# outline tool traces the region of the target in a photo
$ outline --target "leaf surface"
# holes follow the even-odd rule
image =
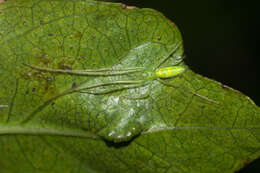
[[[0,5],[0,106],[0,172],[119,172],[148,172],[233,172],[259,156],[260,152],[260,113],[259,108],[246,96],[224,85],[194,73],[181,61],[183,56],[182,38],[177,27],[160,13],[151,9],[128,8],[122,4],[91,1],[67,1],[8,1]],[[52,69],[75,70],[88,70],[110,68],[123,70],[130,68],[144,67],[145,71],[122,75],[102,76],[80,75],[42,71],[29,67],[28,65]],[[161,81],[148,79],[146,75],[157,68],[171,66],[177,64],[188,69],[182,75]],[[145,85],[119,84],[118,81],[145,81]],[[102,86],[87,90],[82,89],[102,83]],[[102,94],[96,94],[104,91],[114,91]],[[107,85],[113,81],[117,84]]]

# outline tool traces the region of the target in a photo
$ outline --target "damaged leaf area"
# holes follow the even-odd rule
[[[120,4],[88,0],[76,1],[32,1],[8,1],[0,5],[0,172],[100,172],[127,173],[136,172],[144,173],[161,172],[173,173],[184,172],[234,172],[260,155],[260,109],[248,97],[222,84],[194,73],[183,63],[184,53],[181,34],[175,24],[153,9],[141,9]]]

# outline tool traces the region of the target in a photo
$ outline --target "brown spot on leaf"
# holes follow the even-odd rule
[[[83,34],[80,32],[78,32],[74,34],[74,36],[76,39],[80,39],[81,38]]]
[[[121,7],[124,9],[133,9],[137,7],[134,6],[128,6],[125,4],[121,3]]]

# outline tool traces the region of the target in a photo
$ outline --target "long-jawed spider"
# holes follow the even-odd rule
[[[102,77],[110,76],[127,75],[139,72],[140,73],[146,73],[145,77],[141,80],[129,80],[115,81],[95,84],[82,88],[74,88],[69,92],[82,92],[97,95],[101,95],[123,90],[141,87],[147,85],[149,81],[154,80],[158,81],[166,86],[175,88],[179,88],[178,87],[164,81],[163,79],[173,78],[185,72],[185,67],[181,66],[172,66],[168,67],[158,68],[154,70],[148,70],[142,67],[137,67],[121,69],[107,68],[98,69],[92,70],[70,70],[56,69],[34,66],[27,64],[23,64],[33,69],[39,71],[54,73],[68,74],[73,75],[94,76],[98,77],[99,76],[104,76]],[[199,97],[212,103],[219,104],[218,102],[196,93],[192,91],[188,90],[191,93]],[[105,89],[95,92],[92,90],[100,87],[111,86],[119,85],[123,87],[111,89]]]

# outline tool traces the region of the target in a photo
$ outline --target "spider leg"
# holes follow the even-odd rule
[[[88,86],[81,88],[82,87],[74,88],[71,90],[74,92],[78,92],[82,91],[96,88],[105,86],[116,85],[128,85],[141,84],[145,81],[141,80],[138,80],[140,81],[117,81],[104,83],[100,83]]]
[[[158,68],[171,57],[169,56],[171,55],[175,52],[176,52],[179,47],[181,46],[182,42],[179,42],[174,49],[173,49],[165,56],[163,58],[155,68],[156,70]]]
[[[216,101],[209,98],[205,96],[203,96],[190,90],[186,88],[186,90],[192,94],[201,98],[208,101],[209,102],[216,104],[218,104],[220,103]],[[157,79],[159,82],[167,86],[172,87],[178,89],[181,87],[178,87],[172,84],[166,82],[160,79]]]
[[[140,72],[144,71],[144,68],[140,67],[133,68],[129,68],[116,70],[117,69],[108,68],[93,70],[73,70],[55,69],[42,67],[34,66],[27,64],[24,63],[24,65],[32,69],[45,72],[61,73],[65,74],[78,75],[95,76],[109,76],[120,75],[124,75],[132,73]]]
[[[80,93],[84,93],[96,95],[103,95],[112,93],[125,90],[128,89],[132,89],[141,87],[146,85],[148,84],[143,83],[141,84],[127,85],[119,88],[109,89],[104,89],[100,91],[94,92],[90,91],[92,90],[88,90],[84,91],[84,90],[79,91]]]
[[[89,70],[85,70],[83,71],[90,72],[101,72],[104,71],[102,72],[109,71],[123,71],[136,70],[140,70],[140,71],[145,69],[142,67],[133,67],[131,68],[118,69],[112,68],[105,68],[95,69]]]

